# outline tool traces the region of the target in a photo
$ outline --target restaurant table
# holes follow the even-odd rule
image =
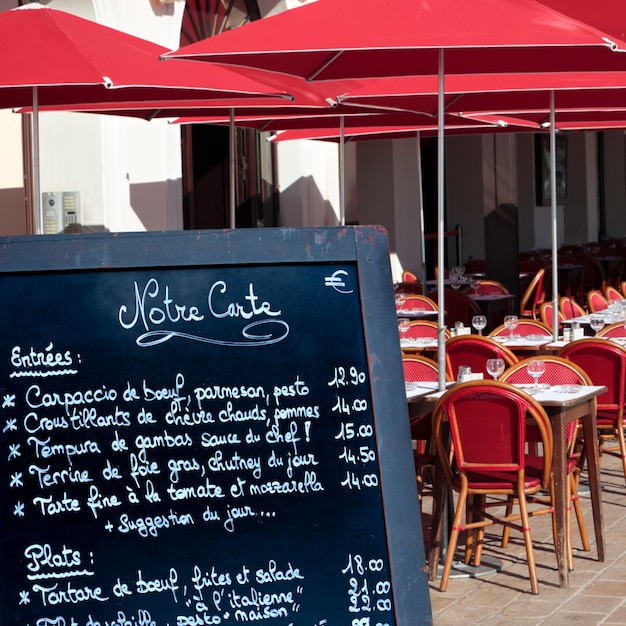
[[[596,409],[595,398],[606,391],[605,386],[560,386],[556,385],[532,394],[545,410],[551,422],[553,437],[553,460],[556,534],[555,545],[560,588],[569,587],[569,575],[567,561],[568,548],[567,525],[567,513],[570,497],[567,473],[567,451],[566,424],[581,419],[589,482],[598,561],[605,562],[605,548],[596,424]],[[443,505],[448,497],[448,487],[442,473],[440,463],[435,466],[433,511],[428,569],[429,580],[435,580],[441,554],[444,514]],[[410,414],[420,414],[433,409],[437,400],[445,391],[417,393],[407,397]],[[515,385],[527,391],[532,385]]]
[[[400,345],[402,352],[411,353],[437,351],[438,345],[438,339],[425,337],[423,338],[411,338],[407,339],[403,338],[400,341]]]
[[[608,308],[593,314],[594,316],[602,316],[606,326],[607,325],[620,322],[624,322],[624,317],[611,311]],[[589,326],[590,315],[585,315],[561,320],[561,324],[571,324],[575,322],[579,323],[582,326]]]
[[[435,320],[438,316],[438,311],[429,310],[425,309],[397,309],[396,312],[398,318],[419,319],[430,319]]]
[[[537,334],[521,335],[497,335],[490,338],[509,349],[522,359],[533,354],[542,354],[554,352],[556,348],[553,345],[553,337]]]

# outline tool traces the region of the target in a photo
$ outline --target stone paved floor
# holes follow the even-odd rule
[[[620,460],[607,455],[603,456],[601,473],[606,550],[606,561],[600,564],[596,558],[590,502],[582,483],[581,496],[592,552],[582,552],[576,522],[573,527],[574,549],[574,571],[570,572],[570,586],[566,589],[559,588],[549,515],[544,515],[531,521],[531,526],[539,583],[539,595],[531,594],[524,546],[518,533],[512,532],[509,547],[501,550],[497,534],[487,535],[484,554],[501,560],[504,566],[501,571],[476,578],[451,578],[446,592],[439,592],[439,580],[429,582],[431,604],[435,626],[458,626],[466,624],[517,626],[580,624],[585,626],[626,624],[626,486]],[[429,516],[428,509],[430,498],[424,497],[424,533],[428,533]]]

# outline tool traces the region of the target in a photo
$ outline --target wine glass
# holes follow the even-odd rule
[[[518,325],[519,319],[517,315],[506,315],[503,321],[505,326],[509,331],[509,338],[513,339],[513,332]]]
[[[540,377],[544,374],[546,366],[544,361],[535,359],[531,359],[528,363],[526,368],[527,372],[534,380],[534,384],[532,389],[533,393],[539,391],[538,381]]]
[[[489,375],[495,380],[504,372],[505,366],[504,360],[500,358],[491,358],[486,361],[486,370]]]
[[[399,311],[401,310],[406,301],[406,294],[402,293],[397,293],[395,296],[395,300],[396,310]]]
[[[410,319],[406,318],[402,318],[398,320],[398,328],[400,335],[401,342],[406,337],[411,325]]]
[[[591,315],[589,319],[589,323],[591,328],[594,332],[596,336],[599,330],[603,328],[605,324],[603,316],[599,315]]]
[[[479,277],[472,277],[471,280],[471,286],[473,293],[473,295],[478,295],[478,289],[481,283],[481,281]]]
[[[472,318],[472,326],[477,330],[479,335],[482,335],[482,330],[486,327],[487,321],[486,316],[482,315],[474,315]]]

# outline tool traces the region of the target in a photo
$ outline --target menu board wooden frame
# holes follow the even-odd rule
[[[57,345],[53,347],[36,346],[39,323],[43,323],[42,310],[47,306],[53,317],[63,316],[63,310],[69,310],[75,303],[66,299],[56,301],[55,293],[61,293],[67,279],[78,278],[98,282],[100,277],[116,280],[127,272],[140,276],[145,271],[150,273],[167,272],[168,277],[195,278],[197,272],[210,271],[238,272],[237,277],[248,274],[258,276],[272,275],[289,277],[289,285],[303,285],[315,275],[315,282],[321,276],[324,282],[324,293],[355,293],[358,323],[351,327],[348,345],[355,346],[356,353],[363,349],[365,367],[360,371],[354,367],[354,376],[362,386],[363,398],[352,401],[343,410],[337,394],[337,419],[341,420],[343,415],[367,405],[371,422],[363,426],[371,433],[375,449],[364,446],[354,448],[369,459],[348,459],[348,455],[354,456],[351,446],[343,447],[342,461],[328,461],[330,465],[337,463],[348,487],[346,502],[373,487],[367,481],[376,481],[376,488],[369,491],[380,493],[380,511],[367,508],[367,515],[380,516],[381,522],[372,521],[374,528],[380,527],[386,551],[384,560],[387,579],[380,578],[375,558],[361,562],[361,556],[350,553],[344,573],[337,573],[338,580],[346,587],[342,594],[345,599],[352,626],[413,626],[431,623],[431,612],[425,568],[425,558],[406,404],[390,270],[387,236],[382,228],[373,226],[331,228],[257,229],[222,231],[188,231],[180,232],[64,235],[39,237],[13,237],[0,240],[0,287],[12,287],[0,297],[0,320],[4,325],[4,333],[8,338],[2,345],[2,349],[12,349],[12,354],[0,354],[4,365],[0,383],[5,404],[0,419],[4,426],[2,445],[5,461],[0,466],[0,494],[3,498],[0,530],[4,544],[0,559],[6,580],[10,578],[18,582],[7,586],[0,594],[0,621],[31,626],[42,624],[60,626],[91,626],[97,624],[117,624],[117,621],[96,617],[92,608],[84,609],[73,588],[70,583],[49,583],[48,589],[66,589],[63,593],[42,590],[47,583],[33,583],[34,578],[26,576],[24,572],[46,570],[53,580],[60,580],[64,568],[72,570],[68,562],[73,559],[86,569],[97,569],[90,566],[84,550],[73,550],[64,544],[55,556],[40,556],[53,550],[53,545],[31,542],[20,559],[15,559],[7,544],[19,543],[25,509],[32,494],[18,493],[23,479],[19,479],[12,455],[18,445],[12,442],[13,432],[23,428],[29,433],[39,430],[27,428],[26,423],[32,424],[37,409],[32,410],[30,418],[9,409],[16,398],[11,399],[12,378],[25,363],[32,364],[26,354],[29,348],[34,360],[69,360],[70,350],[63,351],[63,336],[55,336]],[[123,592],[112,594],[109,589],[107,596],[114,600],[120,617],[135,626],[218,623],[227,624],[262,619],[260,609],[245,616],[241,610],[241,620],[233,620],[234,610],[214,609],[212,617],[198,609],[197,597],[187,599],[187,607],[195,606],[189,617],[179,617],[177,622],[167,612],[167,618],[159,619],[158,609],[149,614],[133,606],[132,617],[123,613],[125,597]],[[314,603],[320,616],[314,620],[299,607],[306,605],[306,590],[310,580],[318,580],[313,574],[309,578],[303,574],[296,593],[292,588],[283,595],[301,595],[302,604],[293,602],[288,618],[282,619],[277,603],[265,616],[273,618],[263,622],[271,625],[318,626],[340,622],[325,618],[324,597],[316,597]],[[56,463],[53,446],[44,445],[47,440],[43,434],[35,434],[20,444],[24,450],[30,446],[36,459],[27,470],[37,475],[42,494],[56,479],[46,477],[45,467],[49,460]],[[308,542],[308,536],[300,536],[297,531],[299,513],[294,513],[296,530],[292,537],[293,524],[283,510],[278,513],[279,534],[284,534],[285,549],[297,561],[298,551]],[[40,494],[31,500],[31,508],[43,518],[36,526],[47,523],[54,529],[57,513],[48,502],[58,502],[51,497],[47,499]],[[239,310],[242,315],[243,308],[252,306],[258,315],[278,315],[272,304],[254,293],[252,282]],[[169,340],[168,332],[152,329],[136,340],[140,347],[151,346]],[[348,522],[349,530],[337,526],[336,536],[350,538],[359,532],[359,519],[352,520],[348,511],[341,518]],[[69,316],[67,334],[90,336],[89,320],[85,318],[85,326],[81,328],[75,317]],[[297,567],[290,562],[274,565],[274,570],[279,570],[281,579],[296,578]],[[137,578],[128,589],[127,595],[132,595],[132,590],[145,592],[148,584],[142,579],[141,564],[136,568]],[[171,320],[184,310],[188,314],[191,309],[174,304],[174,297],[166,293],[163,299],[171,309]],[[335,346],[330,345],[319,351],[320,362],[330,357],[342,365],[342,355],[334,353]],[[81,301],[82,295],[77,292],[75,306],[96,309],[105,308],[106,299],[98,302]],[[358,421],[352,415],[349,422],[343,422],[340,431],[349,442],[353,428],[358,428]],[[173,582],[171,572],[176,568],[170,568],[170,580],[160,583],[173,595],[184,596],[181,585],[175,594],[170,587],[179,587]],[[289,295],[281,293],[281,282],[273,279],[267,286],[280,297]],[[145,472],[160,473],[157,462],[144,460]],[[69,536],[76,536],[81,533],[102,532],[94,525],[93,532],[83,525],[76,528]],[[314,327],[302,339],[314,346],[318,341]],[[132,304],[132,297],[127,306],[118,307],[120,325]],[[149,290],[147,285],[143,292],[136,287],[135,306]],[[52,292],[43,296],[37,287],[50,284]],[[324,385],[331,386],[331,372],[323,371]],[[330,312],[330,319],[341,319],[342,308]],[[334,368],[336,384],[339,370],[341,375],[349,373],[341,365]],[[59,517],[66,514],[69,526],[73,523],[69,508],[59,513]],[[369,468],[375,467],[374,473],[359,474],[367,461]],[[257,584],[264,584],[263,575],[257,570]],[[40,390],[38,385],[32,384],[26,394],[34,395],[33,388]],[[30,297],[34,301],[45,299],[43,309],[41,301],[31,307]],[[317,582],[311,582],[310,586],[318,596]],[[299,437],[304,431],[303,423],[297,425]],[[308,454],[308,458],[318,463],[314,452]],[[108,460],[106,470],[109,474],[114,470]],[[231,592],[224,581],[221,590]],[[68,476],[68,469],[55,474]],[[336,608],[328,607],[331,618]],[[345,472],[341,465],[349,464],[349,470]],[[172,336],[182,337],[184,333],[175,332]],[[26,522],[27,533],[34,532]],[[325,534],[330,541],[334,531]],[[98,298],[107,298],[97,290]],[[43,604],[45,608],[35,609],[37,604]],[[170,597],[166,591],[163,595],[163,600]],[[233,318],[239,314],[230,309]],[[321,571],[321,579],[329,576]],[[196,311],[194,315],[198,319],[202,316]],[[237,603],[231,599],[231,609]],[[24,287],[21,283],[27,281],[29,286]],[[223,363],[226,369],[233,364]],[[85,606],[90,607],[89,601],[85,599]],[[61,289],[55,291],[57,281]],[[265,526],[258,526],[260,534]],[[125,366],[119,361],[122,372]],[[92,510],[97,518],[94,504]],[[160,591],[152,589],[154,595]],[[51,338],[43,335],[42,340]],[[323,545],[324,539],[317,538]],[[74,505],[79,508],[78,499]],[[32,555],[39,550],[39,556]],[[182,462],[178,469],[182,472]],[[170,488],[172,479],[170,470]]]

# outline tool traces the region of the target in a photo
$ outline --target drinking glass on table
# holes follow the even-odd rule
[[[538,382],[539,378],[545,373],[546,366],[544,361],[535,359],[533,359],[528,362],[526,369],[528,374],[533,378],[534,382],[533,386],[532,391],[535,392],[539,391],[539,387]]]
[[[513,339],[513,331],[517,328],[519,321],[518,315],[506,315],[503,321],[505,326],[509,331],[509,338]]]
[[[479,277],[475,276],[471,278],[471,286],[473,293],[473,295],[478,295],[478,289],[481,283],[481,281]]]
[[[486,370],[489,375],[495,380],[504,372],[505,366],[504,360],[500,358],[491,358],[486,361]]]
[[[400,335],[401,341],[406,338],[411,325],[410,319],[406,318],[402,318],[398,320],[398,328]]]
[[[589,323],[592,330],[594,331],[595,335],[597,335],[598,331],[602,329],[605,324],[604,317],[601,315],[596,315],[592,314],[589,319]]]
[[[477,330],[479,335],[482,335],[482,330],[486,327],[487,321],[486,316],[482,315],[474,315],[472,318],[472,326]]]
[[[402,293],[399,293],[395,295],[395,301],[396,309],[397,311],[401,310],[406,301],[406,294]]]

